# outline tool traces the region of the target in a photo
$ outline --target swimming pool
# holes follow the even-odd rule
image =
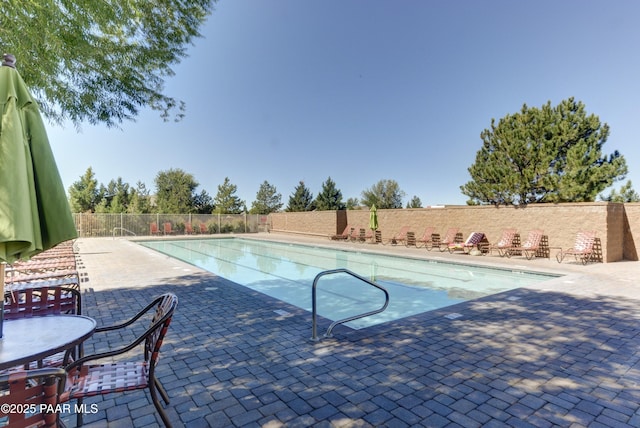
[[[552,275],[415,259],[346,250],[241,238],[198,239],[139,242],[149,248],[199,267],[232,281],[311,312],[311,289],[315,276],[322,271],[344,268],[382,285],[390,292],[389,308],[379,314],[347,323],[349,327],[357,329],[429,311],[473,299],[552,279]],[[317,283],[317,314],[334,321],[379,308],[384,302],[383,292],[346,274],[337,274],[324,277]]]

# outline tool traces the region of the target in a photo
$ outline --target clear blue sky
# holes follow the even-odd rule
[[[180,122],[163,122],[156,111],[144,110],[136,122],[125,123],[120,130],[85,125],[79,134],[72,125],[48,128],[51,142],[66,189],[91,166],[100,184],[120,177],[132,186],[140,180],[153,192],[156,173],[177,167],[191,174],[212,197],[226,176],[238,187],[237,195],[250,205],[264,179],[280,191],[284,205],[301,179],[316,196],[329,175],[346,198],[356,197],[382,179],[395,179],[406,194],[404,205],[415,194],[425,205],[466,203],[458,187],[470,179],[467,171],[481,145],[480,134],[495,119],[520,110],[523,104],[539,107],[549,101],[554,105],[573,96],[612,128],[604,153],[619,150],[627,160],[634,188],[640,191],[640,53],[640,1],[540,0],[533,2],[508,0],[404,1],[325,0],[319,1],[283,0],[220,0],[194,45],[166,85],[166,93],[186,101],[188,115]]]

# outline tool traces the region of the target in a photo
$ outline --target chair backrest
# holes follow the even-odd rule
[[[424,232],[422,236],[419,240],[421,242],[428,242],[432,240],[432,236],[435,232],[435,228],[433,227],[427,227]]]
[[[508,229],[504,229],[502,235],[500,239],[497,243],[496,246],[501,247],[511,246],[518,230],[510,228]]]
[[[405,239],[406,237],[406,235],[409,230],[409,226],[403,226],[400,230],[394,237],[396,239]]]
[[[465,245],[472,246],[477,244],[482,241],[484,237],[484,233],[480,232],[472,232],[469,236],[465,242]]]
[[[345,238],[349,237],[349,235],[351,232],[351,227],[350,225],[346,225],[346,226],[342,233],[341,232],[341,236],[345,237]]]
[[[150,233],[153,234],[157,234],[159,232],[157,223],[153,222],[150,225]]]
[[[25,371],[12,371],[0,376],[0,406],[4,409],[5,405],[17,405],[16,409],[29,409],[29,411],[13,411],[8,414],[8,427],[29,427],[33,426],[44,427],[58,427],[58,414],[55,410],[60,401],[59,397],[63,390],[67,372],[61,368],[45,368]]]
[[[207,227],[205,223],[199,223],[200,234],[201,233],[208,233],[208,231]]]
[[[177,296],[172,293],[166,293],[159,297],[153,302],[157,304],[155,313],[152,319],[151,324],[146,333],[145,346],[145,359],[150,365],[150,369],[153,370],[159,356],[159,351],[170,324],[178,302]]]
[[[537,249],[539,246],[543,236],[544,231],[539,229],[535,229],[530,231],[526,241],[522,246],[523,248],[532,249]]]
[[[592,251],[596,236],[596,231],[580,231],[577,235],[573,250],[581,252],[588,251]]]
[[[188,234],[192,234],[193,232],[192,224],[189,222],[185,224],[185,232]]]
[[[163,224],[164,229],[164,233],[169,234],[172,232],[172,226],[170,222],[167,222]]]
[[[8,286],[4,296],[4,319],[10,320],[13,319],[65,314],[81,314],[81,294],[77,288],[73,287],[49,286],[32,286],[28,283],[17,286]]]
[[[460,229],[454,228],[450,228],[441,242],[444,244],[454,243],[459,230]]]

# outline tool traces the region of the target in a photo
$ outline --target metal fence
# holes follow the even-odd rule
[[[160,235],[167,234],[181,235],[190,233],[199,234],[239,233],[253,233],[269,230],[269,217],[265,215],[247,214],[214,214],[210,215],[194,214],[124,214],[77,213],[73,215],[79,237],[145,236],[154,235],[152,225],[156,226]]]

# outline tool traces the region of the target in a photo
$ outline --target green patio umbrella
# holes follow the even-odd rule
[[[77,234],[64,187],[46,134],[46,130],[37,105],[15,67],[15,57],[5,54],[0,71],[0,103],[1,109],[0,126],[0,262],[11,263],[20,259],[25,260],[64,241],[76,238]],[[4,263],[0,263],[0,290],[4,296]]]
[[[378,229],[378,224],[377,209],[374,203],[371,207],[370,210],[370,221],[369,225],[371,230],[374,231]]]

